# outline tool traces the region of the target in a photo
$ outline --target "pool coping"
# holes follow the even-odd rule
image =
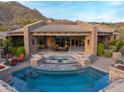
[[[107,73],[108,75],[109,72],[98,67],[91,65],[90,66],[92,67],[103,72]]]

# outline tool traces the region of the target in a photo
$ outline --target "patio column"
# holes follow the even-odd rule
[[[72,46],[71,41],[71,35],[70,38],[70,51],[71,49],[71,44]]]
[[[91,54],[96,55],[97,53],[97,32],[98,31],[94,30],[87,36],[85,36],[85,48],[84,52],[87,54]]]
[[[32,52],[35,52],[33,53],[37,52],[38,46],[38,44],[37,37],[31,36],[32,38]]]
[[[28,27],[24,27],[23,29],[24,33],[24,44],[25,52],[26,56],[31,56],[31,38],[29,30],[28,32]]]

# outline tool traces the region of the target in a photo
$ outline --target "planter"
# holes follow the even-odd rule
[[[113,52],[112,57],[113,59],[118,60],[121,56],[121,52]]]

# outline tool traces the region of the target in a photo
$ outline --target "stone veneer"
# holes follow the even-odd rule
[[[112,66],[110,66],[109,71],[109,81],[111,82],[118,79],[124,78],[124,71],[121,70]]]
[[[107,86],[99,91],[100,92],[124,92],[124,89],[121,87],[124,87],[120,85],[123,83],[124,83],[124,79],[120,79],[116,80],[111,83]],[[113,91],[113,89],[115,89],[116,88],[116,91]],[[118,90],[117,88],[118,86],[119,88]]]
[[[18,91],[6,83],[1,80],[0,81],[0,92],[16,92]]]

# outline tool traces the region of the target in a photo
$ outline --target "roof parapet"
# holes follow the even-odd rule
[[[89,31],[93,31],[94,29],[94,25],[93,25],[89,23],[80,21],[76,21],[77,26],[79,26],[83,28],[83,29],[87,29]]]
[[[46,24],[41,20],[41,21],[36,22],[28,25],[24,27],[27,27],[28,29],[28,31],[32,31]]]

